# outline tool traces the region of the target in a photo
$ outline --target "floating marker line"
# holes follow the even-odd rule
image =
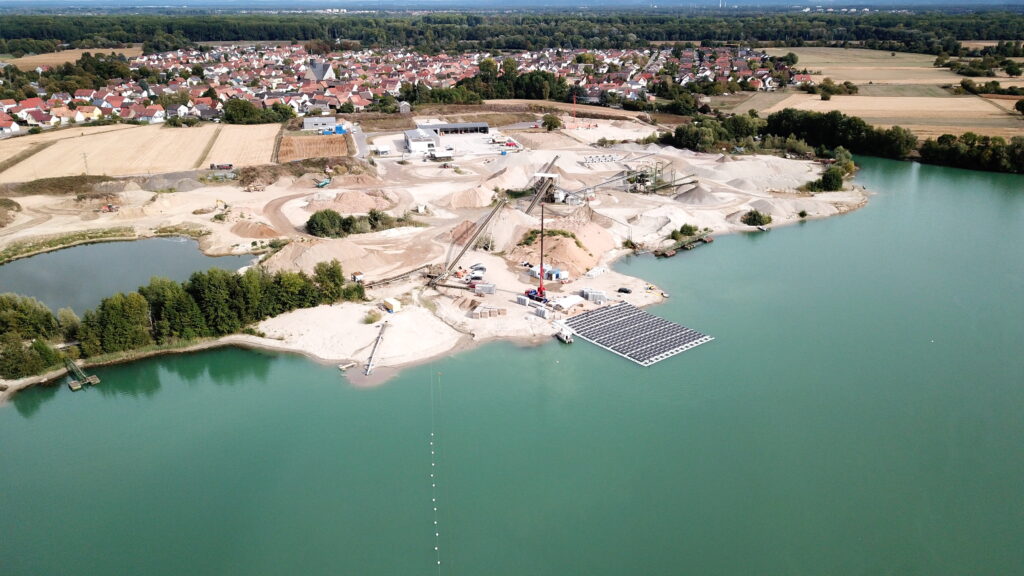
[[[430,382],[431,426],[429,445],[431,465],[431,501],[434,535],[434,550],[438,576],[441,575],[440,531],[438,508],[438,492],[437,488],[438,478],[438,438],[436,426],[436,421],[434,391],[434,380],[432,376]],[[438,388],[440,388],[440,373],[438,373]],[[440,390],[438,390],[438,400],[440,397]]]

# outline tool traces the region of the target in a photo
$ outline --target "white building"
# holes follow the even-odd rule
[[[435,131],[418,128],[413,130],[406,130],[404,134],[406,146],[410,153],[427,153],[438,147],[439,141],[439,137]]]

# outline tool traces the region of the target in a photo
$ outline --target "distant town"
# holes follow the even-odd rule
[[[654,100],[653,84],[670,76],[678,87],[699,82],[718,84],[720,94],[731,89],[772,91],[787,84],[798,85],[812,82],[809,75],[792,73],[784,63],[771,61],[765,52],[748,48],[666,47],[661,49],[561,50],[522,51],[505,55],[486,52],[426,55],[409,50],[358,50],[319,55],[309,53],[304,45],[238,45],[220,46],[207,50],[179,50],[131,58],[129,68],[167,80],[157,84],[118,78],[110,79],[105,87],[49,94],[37,89],[39,96],[22,100],[0,100],[0,134],[15,134],[32,127],[46,128],[113,117],[143,123],[161,123],[175,118],[220,121],[225,101],[243,98],[261,109],[284,103],[299,116],[364,111],[385,100],[397,111],[408,112],[408,104],[402,104],[403,87],[449,88],[480,73],[480,64],[488,58],[501,62],[511,59],[520,73],[542,70],[565,80],[580,104],[613,104]],[[173,105],[160,96],[175,96]],[[41,74],[50,68],[42,65],[35,70]]]

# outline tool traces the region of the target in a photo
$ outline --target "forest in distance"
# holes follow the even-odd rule
[[[1020,12],[1000,11],[959,14],[944,12],[900,13],[874,12],[866,14],[770,12],[702,15],[623,10],[585,13],[573,12],[472,13],[456,12],[416,13],[306,14],[219,13],[189,14],[68,14],[5,14],[0,32],[0,53],[12,53],[20,40],[87,48],[146,42],[157,36],[177,36],[196,43],[222,41],[344,41],[351,46],[380,47],[407,47],[423,51],[484,49],[491,50],[527,50],[547,48],[592,49],[643,47],[652,42],[738,42],[754,45],[836,45],[933,54],[968,55],[960,40],[1024,40],[1024,17]]]

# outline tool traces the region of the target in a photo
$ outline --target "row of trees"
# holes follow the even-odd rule
[[[306,223],[307,231],[314,236],[339,238],[353,234],[368,233],[392,228],[400,226],[418,225],[418,223],[407,217],[396,218],[380,210],[371,209],[367,215],[350,216],[343,216],[334,210],[330,209],[325,209],[315,212]]]
[[[317,264],[312,276],[299,272],[269,273],[258,267],[251,268],[241,275],[218,269],[194,273],[184,284],[159,277],[134,292],[117,294],[105,299],[96,309],[87,311],[80,320],[68,309],[61,309],[56,316],[44,305],[34,299],[10,294],[0,294],[0,377],[16,378],[39,373],[59,363],[63,357],[49,343],[60,341],[78,343],[65,349],[71,357],[86,357],[133,350],[156,344],[171,345],[188,342],[199,338],[220,336],[239,332],[258,321],[292,310],[347,300],[358,301],[365,297],[362,284],[346,282],[340,264],[334,260]]]
[[[225,122],[233,124],[255,124],[278,123],[284,122],[296,116],[295,110],[288,105],[278,102],[273,104],[271,108],[257,108],[253,103],[243,99],[232,98],[224,105],[223,116]]]
[[[981,136],[968,132],[959,136],[943,135],[936,139],[927,139],[920,148],[921,161],[929,163],[971,169],[1024,174],[1024,137],[1014,137],[1008,142],[1002,137]]]
[[[1024,39],[1024,25],[1016,15],[997,12],[983,12],[966,15],[932,12],[913,14],[798,14],[778,12],[745,13],[731,10],[729,18],[703,12],[652,13],[645,10],[595,13],[423,14],[407,15],[351,14],[328,17],[314,15],[166,14],[67,16],[37,15],[5,15],[0,37],[7,39],[33,39],[72,42],[101,37],[110,42],[148,42],[174,46],[164,35],[179,36],[194,42],[243,40],[266,41],[345,40],[371,46],[407,46],[426,51],[466,49],[617,48],[643,46],[652,41],[768,42],[778,44],[862,45],[871,48],[957,55],[967,53],[956,39]]]
[[[887,129],[875,128],[860,118],[843,114],[837,111],[824,113],[787,108],[768,116],[762,133],[782,136],[791,135],[803,140],[812,146],[832,149],[841,146],[856,154],[860,154],[899,159],[904,158],[914,150],[917,143],[917,137],[909,130],[896,126]]]

